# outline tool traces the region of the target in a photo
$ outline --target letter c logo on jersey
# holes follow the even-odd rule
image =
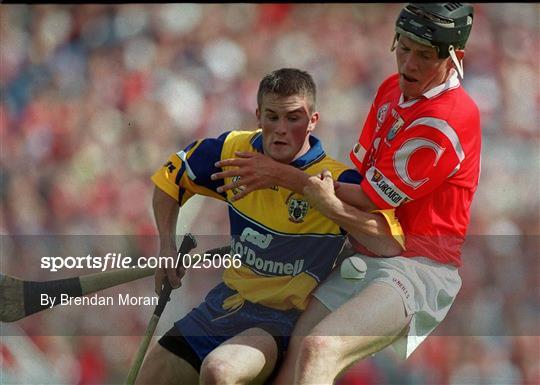
[[[412,155],[418,150],[426,148],[435,152],[435,159],[433,165],[435,168],[445,150],[445,148],[430,140],[423,138],[414,138],[406,141],[400,147],[394,154],[393,161],[394,169],[399,178],[406,184],[414,189],[416,189],[429,180],[428,176],[419,180],[415,180],[409,175],[408,168],[408,163]]]

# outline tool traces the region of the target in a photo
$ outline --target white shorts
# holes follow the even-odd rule
[[[406,359],[435,328],[443,320],[450,308],[461,286],[461,279],[455,266],[441,264],[427,258],[421,257],[407,258],[403,257],[379,258],[355,254],[366,262],[367,270],[365,277],[360,280],[345,279],[341,277],[339,268],[334,269],[330,276],[314,291],[313,295],[332,312],[372,283],[377,282],[386,284],[394,288],[400,295],[403,300],[407,315],[412,315],[408,335],[399,339],[392,344],[399,356]]]

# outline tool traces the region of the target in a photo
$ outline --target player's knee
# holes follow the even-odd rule
[[[180,378],[184,379],[184,384],[195,385],[197,382],[195,370],[188,366],[190,365],[183,362],[181,359],[158,344],[156,344],[149,352],[144,361],[136,381],[136,385],[162,385],[177,384]]]
[[[304,337],[300,345],[299,354],[299,362],[301,367],[308,368],[311,366],[319,365],[339,358],[339,341],[330,336],[322,335],[309,335]]]
[[[229,362],[227,360],[209,355],[202,363],[200,374],[200,385],[233,385],[239,381],[236,377],[235,367]]]

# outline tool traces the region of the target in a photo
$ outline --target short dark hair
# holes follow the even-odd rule
[[[263,78],[260,83],[257,95],[257,99],[258,107],[261,108],[263,96],[267,94],[275,94],[281,97],[284,97],[296,95],[304,96],[308,102],[308,107],[311,113],[315,109],[316,97],[316,86],[312,77],[308,72],[293,68],[281,68],[270,73]]]

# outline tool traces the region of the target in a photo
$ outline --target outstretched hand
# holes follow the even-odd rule
[[[279,172],[279,163],[267,156],[256,152],[241,152],[237,151],[235,154],[236,158],[230,158],[221,160],[215,163],[215,167],[237,167],[228,170],[212,174],[210,179],[215,180],[229,178],[239,177],[239,179],[219,187],[217,190],[220,193],[236,189],[238,190],[231,200],[234,201],[241,199],[250,193],[257,190],[274,187],[277,183],[276,177]]]

